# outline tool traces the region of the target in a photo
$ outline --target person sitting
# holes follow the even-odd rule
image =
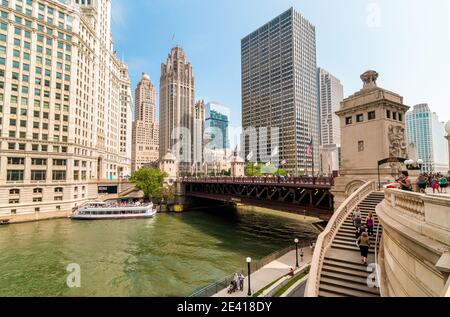
[[[291,268],[290,271],[291,272],[287,275],[293,278],[295,276],[295,272],[293,268]]]

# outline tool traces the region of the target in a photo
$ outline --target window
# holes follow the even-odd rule
[[[358,152],[364,152],[364,146],[365,148],[364,141],[359,141],[358,144]]]
[[[32,165],[43,166],[47,165],[47,161],[46,159],[36,158],[32,158]]]
[[[393,112],[393,120],[397,120],[397,112]]]
[[[19,204],[20,202],[20,200],[18,199],[10,199],[9,202],[10,205],[15,204]]]
[[[25,160],[24,158],[8,157],[8,165],[24,165]]]
[[[59,159],[53,159],[53,165],[56,166],[66,166],[67,164],[67,160]]]
[[[398,120],[402,122],[403,122],[403,115],[400,113],[398,113]]]
[[[24,171],[22,170],[7,170],[7,181],[12,182],[19,182],[24,180]]]
[[[20,190],[18,189],[11,189],[9,192],[10,195],[20,195]]]
[[[364,122],[364,115],[362,114],[360,114],[356,116],[356,120],[359,124],[360,123]]]
[[[36,194],[42,194],[43,193],[43,189],[41,188],[35,188],[34,190],[33,188],[33,193]]]
[[[376,112],[374,111],[370,112],[368,114],[368,120],[375,120],[376,118]]]
[[[63,201],[63,197],[61,196],[55,196],[54,199],[56,201]]]
[[[55,181],[65,181],[66,179],[66,171],[53,171],[52,174],[52,180]]]
[[[57,193],[63,193],[64,192],[63,188],[57,187],[59,188],[55,188],[54,192]]]
[[[347,117],[346,120],[346,125],[348,125],[352,124],[352,117]]]
[[[44,170],[32,170],[31,173],[31,180],[34,181],[42,181],[46,180],[46,171]]]

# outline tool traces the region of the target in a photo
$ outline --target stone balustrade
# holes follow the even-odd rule
[[[449,296],[450,252],[450,197],[422,194],[394,189],[385,189],[385,199],[377,208],[377,214],[383,227],[383,235],[381,243],[379,260],[382,280],[381,287],[383,296]]]
[[[336,210],[328,225],[324,231],[319,237],[317,241],[312,260],[310,274],[305,292],[305,297],[317,297],[319,293],[320,282],[320,278],[326,253],[331,247],[334,238],[345,220],[358,205],[372,192],[376,190],[376,181],[370,181],[365,184],[356,191],[342,203],[340,207]]]

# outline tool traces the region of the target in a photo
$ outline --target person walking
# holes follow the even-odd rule
[[[420,193],[425,194],[426,192],[427,185],[427,181],[424,175],[425,174],[420,174],[420,176],[418,178],[417,183],[419,190]]]
[[[361,211],[359,207],[358,208],[357,206],[353,212],[352,218],[353,218],[354,225],[356,226],[355,221],[356,218],[361,218],[362,216]]]
[[[447,181],[446,177],[442,176],[441,177],[439,181],[440,189],[441,189],[441,193],[447,193],[448,182]]]
[[[374,224],[374,219],[372,211],[371,213],[370,211],[366,220],[366,224],[369,236],[371,237],[373,236]]]
[[[354,225],[356,229],[360,228],[362,224],[362,220],[360,216],[358,218],[357,216],[354,220]]]
[[[367,265],[367,260],[370,247],[370,238],[367,232],[365,232],[358,238],[357,242],[360,249],[362,259],[362,263],[365,265]]]
[[[300,250],[300,254],[299,252],[300,258],[300,262],[303,262],[304,252],[303,248],[301,249]]]
[[[433,177],[431,181],[431,187],[433,190],[433,194],[435,194],[437,189],[438,193],[439,193],[439,189],[440,187],[438,179],[435,177]]]
[[[243,273],[241,272],[239,275],[239,288],[241,292],[244,291],[244,283],[245,277]]]

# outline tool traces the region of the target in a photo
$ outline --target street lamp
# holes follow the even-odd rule
[[[248,265],[248,295],[249,297],[252,296],[250,280],[251,272],[251,264],[252,260],[249,256],[246,260],[246,261]]]
[[[296,246],[296,268],[299,268],[299,264],[298,253],[298,247],[299,239],[296,238],[294,241],[294,242]]]
[[[424,162],[424,161],[420,159],[416,162],[413,160],[409,159],[404,162],[408,170],[422,170],[422,169]]]

